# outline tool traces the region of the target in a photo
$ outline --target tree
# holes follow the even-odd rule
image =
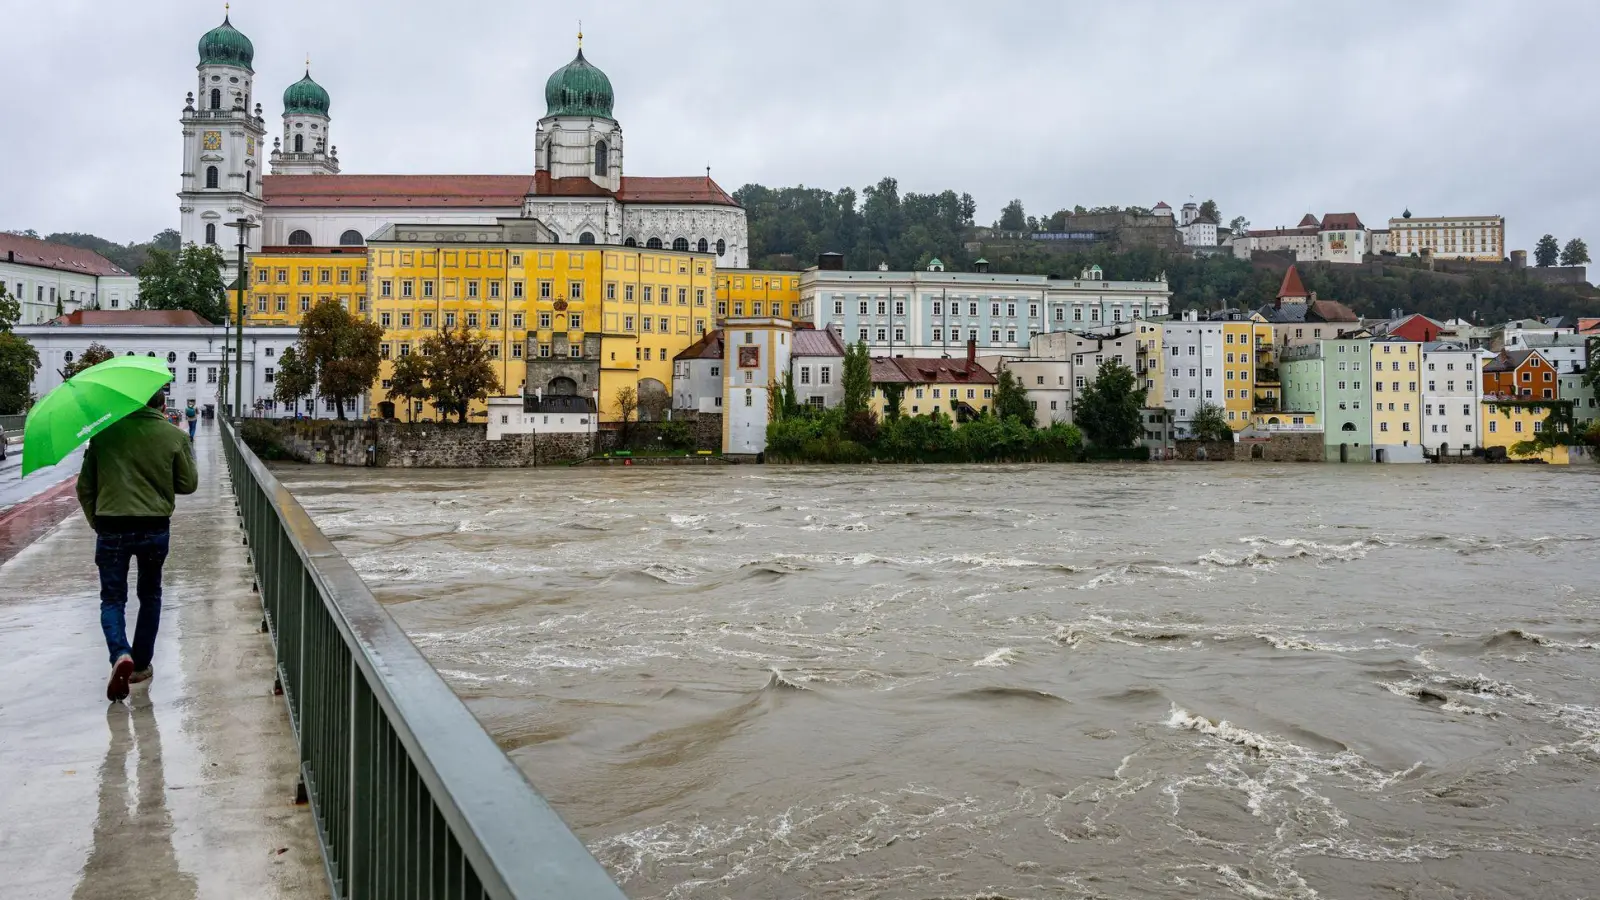
[[[303,356],[315,372],[321,395],[334,399],[339,420],[346,419],[346,403],[367,394],[378,375],[383,328],[350,313],[335,301],[325,299],[304,315],[300,327],[299,347]]]
[[[188,310],[213,323],[220,323],[229,317],[222,272],[225,262],[221,250],[216,247],[189,244],[176,254],[152,248],[147,260],[139,270],[139,302],[142,308],[166,310]]]
[[[1226,419],[1224,410],[1220,406],[1209,403],[1202,403],[1195,413],[1190,429],[1195,438],[1202,441],[1223,441],[1232,439],[1233,431]]]
[[[1600,336],[1586,338],[1585,342],[1586,354],[1586,365],[1582,383],[1591,388],[1597,399],[1600,399]]]
[[[1228,227],[1231,233],[1238,235],[1243,233],[1249,229],[1250,222],[1243,216],[1237,216],[1231,220]]]
[[[1575,237],[1569,240],[1564,247],[1560,256],[1560,265],[1565,266],[1575,266],[1586,265],[1591,261],[1587,250],[1586,243],[1580,238]]]
[[[902,408],[905,390],[905,385],[900,383],[884,384],[882,389],[885,400],[885,420],[892,422],[898,420],[902,414]]]
[[[115,353],[108,348],[98,342],[92,342],[87,348],[71,362],[59,371],[63,380],[69,379],[92,366],[111,359],[115,357]]]
[[[391,373],[391,386],[386,396],[389,401],[399,400],[404,403],[408,421],[415,421],[415,401],[429,397],[428,389],[429,367],[427,358],[419,354],[409,354],[399,357],[394,361]]]
[[[13,415],[21,413],[32,399],[30,388],[33,377],[39,368],[40,362],[37,352],[27,340],[6,330],[0,332],[0,415]]]
[[[1145,393],[1131,369],[1114,361],[1102,365],[1095,380],[1084,388],[1076,404],[1074,416],[1075,422],[1094,446],[1105,448],[1125,448],[1137,443],[1143,431],[1142,412]]]
[[[994,392],[993,408],[996,416],[1002,420],[1016,419],[1031,427],[1035,424],[1035,413],[1027,396],[1026,390],[1010,369],[1002,369],[997,376],[997,385]]]
[[[316,381],[315,365],[306,354],[295,347],[289,347],[284,350],[278,361],[278,365],[274,375],[274,399],[283,404],[292,411],[298,411],[300,400],[314,392]]]
[[[638,409],[638,395],[635,387],[631,385],[625,385],[618,388],[614,395],[614,401],[618,411],[619,419],[622,424],[625,433]]]
[[[4,283],[0,281],[0,333],[9,333],[17,322],[21,319],[21,306],[17,299],[9,295]]]
[[[484,400],[490,393],[499,391],[500,384],[492,363],[488,343],[480,336],[466,329],[447,329],[425,339],[421,345],[422,355],[426,361],[427,395],[442,417],[453,412],[459,424],[466,424],[471,402]]]
[[[843,366],[842,384],[843,392],[841,407],[847,416],[853,414],[866,411],[869,407],[872,391],[871,357],[865,341],[861,341],[854,345],[847,346]]]
[[[776,396],[777,406],[774,417],[778,419],[790,418],[798,414],[799,409],[792,371],[786,370],[783,375],[780,390],[769,394],[769,396]]]
[[[1012,199],[1002,210],[999,222],[999,229],[1007,231],[1022,231],[1026,226],[1026,216],[1021,199]]]
[[[1212,199],[1208,199],[1200,204],[1199,211],[1200,216],[1205,219],[1212,222],[1220,222],[1220,213],[1216,202]]]
[[[1556,239],[1550,234],[1546,234],[1538,240],[1535,249],[1536,266],[1547,267],[1556,265],[1559,255],[1559,247]]]

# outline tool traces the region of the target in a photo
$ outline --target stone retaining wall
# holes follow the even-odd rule
[[[590,434],[542,434],[508,435],[497,441],[488,441],[484,424],[463,425],[439,423],[415,424],[369,421],[334,421],[255,420],[272,422],[278,432],[281,444],[293,458],[306,462],[351,466],[430,468],[481,468],[562,465],[589,456],[594,446]]]
[[[1322,432],[1301,432],[1297,433],[1277,433],[1266,439],[1206,442],[1191,440],[1178,440],[1173,459],[1194,461],[1322,462],[1326,458]]]

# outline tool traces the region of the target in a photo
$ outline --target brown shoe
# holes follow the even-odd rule
[[[153,665],[144,668],[134,670],[128,679],[128,684],[131,685],[143,683],[152,680],[153,676]]]
[[[109,702],[119,702],[127,698],[129,694],[129,681],[134,671],[134,664],[132,658],[127,654],[121,654],[113,664],[110,678],[107,684],[106,696]]]

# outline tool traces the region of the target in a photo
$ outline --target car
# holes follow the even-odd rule
[[[0,426],[0,461],[4,461],[8,456],[8,440],[6,432],[4,428]]]

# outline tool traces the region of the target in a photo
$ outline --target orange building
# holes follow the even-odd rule
[[[1486,400],[1494,397],[1536,399],[1555,399],[1559,393],[1556,368],[1535,350],[1503,351],[1494,359],[1482,367],[1483,393]]]

